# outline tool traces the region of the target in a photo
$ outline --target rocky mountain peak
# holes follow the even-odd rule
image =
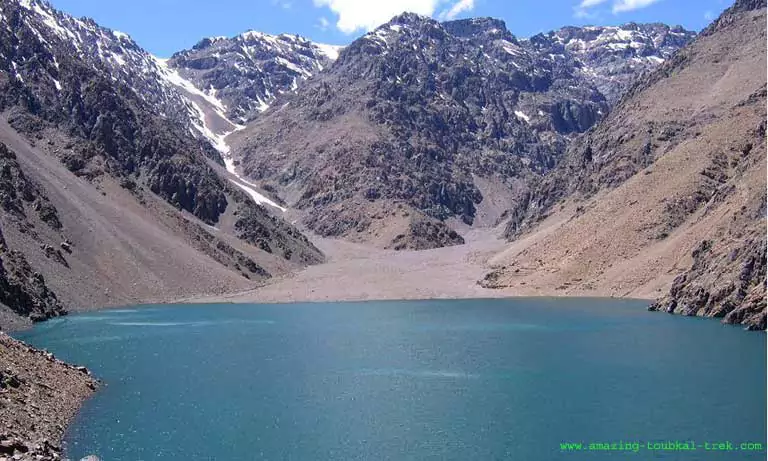
[[[620,26],[595,26],[577,27],[569,26],[553,31],[532,36],[528,42],[537,52],[549,54],[553,60],[575,60],[578,72],[598,88],[611,104],[615,104],[637,75],[655,68],[695,37],[695,33],[684,29],[680,26],[671,27],[667,25],[658,23],[644,24],[628,23]]]
[[[295,90],[301,82],[328,66],[337,58],[341,47],[315,43],[301,36],[288,34],[272,35],[255,31],[248,31],[233,37],[212,37],[203,39],[190,49],[175,53],[168,62],[168,66],[178,72],[181,77],[187,79],[208,96],[219,99],[225,108],[224,114],[231,120],[244,123],[264,111],[281,94]]]
[[[228,39],[227,37],[219,36],[214,37],[206,37],[202,39],[191,48],[194,50],[203,50],[211,46],[215,43],[219,41]]]
[[[566,28],[526,40],[517,40],[500,19],[480,18],[443,22],[413,14],[402,14],[349,44],[334,65],[312,78],[278,108],[268,112],[239,136],[242,141],[233,147],[245,174],[278,192],[292,208],[308,213],[304,224],[324,235],[364,234],[385,223],[376,223],[377,209],[402,206],[410,217],[420,214],[438,222],[456,218],[469,225],[494,224],[504,212],[490,203],[501,193],[512,202],[520,197],[532,179],[550,170],[573,137],[591,127],[611,110],[606,94],[615,97],[641,70],[659,65],[666,58],[668,28],[636,24],[619,27]],[[446,243],[440,238],[432,243],[439,246]]]
[[[239,136],[246,142],[233,148],[242,157],[243,172],[277,191],[295,195],[285,199],[289,206],[310,213],[305,223],[321,234],[332,235],[370,231],[378,226],[375,209],[402,206],[408,218],[425,215],[430,226],[416,225],[394,232],[406,241],[422,241],[408,232],[434,234],[434,242],[415,245],[421,247],[455,242],[440,221],[455,218],[472,225],[478,216],[487,224],[493,224],[504,210],[490,209],[490,189],[512,197],[525,187],[525,182],[553,166],[568,138],[591,127],[609,108],[603,96],[569,66],[555,61],[523,44],[505,29],[503,22],[486,18],[441,23],[430,18],[409,15],[396,18],[351,43],[333,66],[307,82],[279,108],[268,112]],[[396,238],[383,244],[397,248]]]
[[[757,10],[762,8],[766,8],[767,3],[766,0],[736,0],[732,8],[733,11],[750,11]]]
[[[379,27],[381,28],[388,25],[395,24],[405,26],[418,26],[425,22],[434,21],[431,17],[426,16],[411,12],[404,12],[400,14],[395,16],[387,23]]]
[[[59,98],[67,98],[67,84],[63,80],[64,64],[69,56],[77,56],[85,62],[90,70],[134,93],[138,99],[147,105],[147,109],[201,138],[207,138],[204,124],[200,119],[198,108],[179,92],[179,86],[190,86],[165,66],[163,61],[158,59],[139,46],[128,34],[101,26],[89,18],[76,18],[55,9],[47,2],[38,0],[0,0],[3,12],[0,20],[10,33],[7,52],[4,56],[19,84],[47,87],[54,90]],[[30,48],[34,42],[36,48]]]
[[[476,18],[447,21],[443,23],[443,27],[451,34],[457,37],[471,38],[485,38],[490,39],[509,38],[513,35],[507,30],[504,20],[487,17]]]

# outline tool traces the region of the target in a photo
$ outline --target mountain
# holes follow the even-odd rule
[[[765,175],[766,125],[766,1],[739,0],[692,42],[655,71],[635,82],[607,118],[570,145],[561,164],[537,183],[512,211],[505,235],[515,242],[507,253],[495,259],[498,268],[481,282],[488,287],[517,287],[532,284],[556,286],[566,295],[594,289],[615,295],[659,299],[652,309],[689,315],[716,317],[755,329],[766,328],[766,179]]]
[[[224,170],[221,155],[200,132],[208,127],[201,116],[196,123],[188,110],[199,112],[180,89],[177,75],[122,34],[100,27],[90,20],[73,18],[38,0],[1,0],[0,7],[0,189],[3,199],[0,221],[3,238],[0,246],[2,303],[13,312],[37,321],[70,308],[174,298],[249,287],[253,283],[322,260],[322,255],[298,230],[256,202]]]
[[[48,3],[41,1],[24,0],[16,2],[6,2],[8,11],[17,11],[12,5],[20,5],[19,25],[30,34],[18,37],[22,43],[28,40],[40,42],[41,50],[30,50],[45,52],[49,58],[54,59],[46,71],[47,76],[40,76],[41,82],[57,89],[63,85],[59,76],[59,62],[51,47],[57,42],[66,42],[66,48],[78,54],[79,61],[90,68],[106,76],[113,82],[118,82],[132,89],[139,99],[159,115],[186,129],[193,129],[196,137],[209,139],[215,143],[218,139],[207,129],[204,118],[204,110],[210,106],[220,111],[220,101],[210,97],[202,97],[202,101],[187,97],[187,93],[197,96],[204,96],[194,86],[165,65],[165,61],[157,58],[141,48],[127,34],[102,27],[89,18],[78,19],[54,9]],[[10,61],[13,68],[23,74],[24,61]],[[6,16],[8,26],[12,25],[12,16]]]
[[[342,236],[396,249],[423,249],[463,243],[458,231],[470,225],[490,226],[498,223],[507,209],[527,191],[529,183],[555,166],[572,138],[585,131],[607,114],[611,105],[584,67],[587,62],[596,69],[620,72],[610,62],[621,59],[611,51],[598,60],[596,52],[588,53],[550,38],[520,40],[507,30],[503,21],[487,18],[441,22],[413,14],[403,14],[346,46],[332,65],[300,86],[295,94],[286,94],[245,129],[232,135],[233,152],[243,174],[266,189],[276,191],[287,204],[302,213],[305,225],[324,236]],[[661,49],[650,44],[641,50],[621,54],[627,63],[637,58],[635,54],[653,53]],[[670,43],[646,30],[643,39],[652,44]],[[663,58],[643,60],[637,72],[662,62]],[[601,82],[621,86],[625,79],[606,76]],[[609,50],[616,43],[595,38]]]
[[[638,75],[655,68],[669,58],[679,49],[686,45],[696,34],[679,26],[671,27],[662,23],[644,24],[628,23],[621,26],[606,26],[566,27],[544,34],[539,34],[530,38],[530,45],[539,52],[549,53],[552,59],[563,59],[566,55],[574,57],[577,61],[578,71],[601,91],[611,105],[615,104],[624,92]]]
[[[240,123],[246,123],[268,108],[271,103],[282,93],[295,90],[300,83],[330,65],[337,57],[341,47],[315,43],[295,35],[271,35],[253,31],[249,31],[231,38],[221,37],[204,38],[190,50],[184,50],[174,54],[168,61],[168,65],[206,94],[223,102],[226,116]]]

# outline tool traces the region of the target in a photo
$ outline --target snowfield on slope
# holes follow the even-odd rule
[[[198,96],[204,100],[215,114],[234,128],[228,131],[216,132],[209,126],[204,108],[199,104],[188,97],[185,98],[196,113],[197,117],[194,127],[220,152],[224,161],[226,170],[235,177],[228,180],[248,194],[257,204],[270,206],[285,212],[286,209],[256,190],[257,186],[247,181],[237,173],[230,146],[226,143],[226,137],[232,133],[246,128],[229,120],[225,115],[226,109],[223,103],[214,96],[206,93],[197,88],[192,82],[181,77],[177,71],[169,68],[166,63],[168,59],[155,58],[161,70],[161,76],[168,82],[193,95]]]

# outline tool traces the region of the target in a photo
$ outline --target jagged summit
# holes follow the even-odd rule
[[[647,24],[628,23],[620,26],[594,26],[578,27],[568,26],[557,30],[535,35],[526,42],[539,52],[549,54],[553,60],[573,58],[577,66],[577,70],[603,93],[611,104],[616,103],[621,95],[629,86],[637,75],[655,68],[666,60],[679,49],[695,37],[695,33],[684,29],[680,26],[669,26],[657,23]]]
[[[442,33],[446,33],[455,38],[475,39],[488,38],[504,38],[515,40],[514,36],[507,29],[504,21],[496,18],[486,17],[453,20],[441,22],[433,18],[412,13],[404,13],[394,17],[389,21],[369,32],[363,37],[376,38],[383,38],[392,32],[398,33],[404,30],[409,30],[413,33],[426,33],[436,39]]]
[[[473,38],[481,36],[514,38],[510,31],[509,32],[504,21],[499,19],[487,17],[475,18],[447,21],[442,23],[448,32],[455,36],[460,37]]]
[[[220,99],[226,107],[225,116],[238,123],[245,123],[267,109],[280,94],[295,90],[302,81],[321,71],[336,59],[341,47],[317,43],[297,35],[285,34],[273,35],[255,31],[248,31],[230,38],[221,37],[206,38],[197,43],[192,49],[175,53],[168,62],[169,66],[205,93]]]
[[[381,27],[392,24],[407,25],[417,25],[421,23],[431,21],[435,21],[431,17],[411,12],[404,12],[395,16],[391,20],[379,27]]]
[[[741,11],[750,11],[765,8],[767,3],[766,0],[736,0],[735,4],[730,8],[730,12],[734,13]]]

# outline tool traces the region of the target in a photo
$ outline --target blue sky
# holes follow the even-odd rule
[[[441,19],[489,16],[503,19],[512,33],[522,38],[567,25],[613,25],[632,21],[680,24],[689,29],[700,30],[732,3],[727,0],[215,0],[146,0],[116,1],[94,0],[50,0],[55,7],[76,16],[90,16],[102,25],[128,33],[142,46],[160,57],[168,57],[174,52],[191,46],[205,36],[232,36],[251,29],[269,33],[297,33],[318,42],[343,45],[398,13],[407,10]]]

